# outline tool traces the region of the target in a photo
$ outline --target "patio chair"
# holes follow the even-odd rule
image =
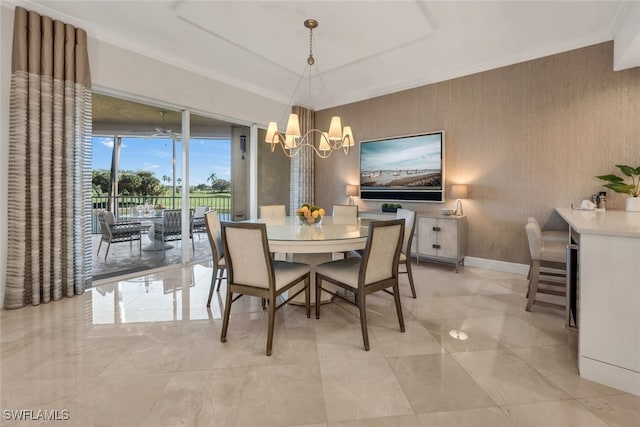
[[[154,232],[154,241],[163,243],[163,258],[166,252],[165,242],[170,241],[182,240],[182,226],[181,222],[182,214],[181,210],[165,210],[163,213],[162,222],[155,223]],[[189,238],[191,239],[193,252],[195,252],[192,229],[193,223],[193,211],[190,211],[189,230]]]
[[[192,233],[206,233],[205,218],[205,213],[210,210],[210,206],[196,206],[193,215],[192,221],[193,225],[192,226]]]
[[[142,227],[140,222],[116,222],[113,213],[109,211],[102,211],[98,213],[98,218],[101,230],[101,239],[98,247],[97,254],[99,254],[101,248],[102,242],[107,242],[107,247],[105,255],[105,261],[108,255],[111,243],[129,242],[132,250],[132,242],[137,240],[139,243],[139,251],[141,255],[141,233]]]
[[[207,307],[210,307],[215,284],[217,283],[217,287],[216,291],[219,291],[222,280],[227,278],[224,274],[226,271],[226,262],[224,256],[224,251],[222,243],[221,230],[221,226],[217,212],[213,210],[205,213],[205,225],[211,248],[213,267],[209,296],[207,303]]]

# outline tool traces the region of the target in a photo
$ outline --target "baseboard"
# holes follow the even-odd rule
[[[495,260],[466,256],[464,260],[464,265],[467,266],[476,267],[488,270],[493,270],[507,272],[524,275],[527,276],[529,269],[529,265]]]

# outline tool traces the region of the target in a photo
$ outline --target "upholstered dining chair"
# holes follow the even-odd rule
[[[357,224],[358,220],[358,205],[333,205],[332,214],[333,224]]]
[[[205,226],[210,244],[212,257],[213,267],[209,296],[208,295],[207,307],[210,307],[214,289],[215,286],[217,291],[219,291],[222,280],[227,278],[223,275],[226,271],[226,264],[224,256],[224,249],[222,243],[221,226],[217,212],[213,210],[204,214]]]
[[[405,266],[405,271],[398,271],[402,274],[407,274],[413,298],[416,298],[416,292],[411,267],[411,248],[413,237],[415,231],[416,215],[415,211],[399,208],[396,213],[396,218],[403,218],[405,221],[405,226],[403,242],[400,257],[399,264]]]
[[[382,290],[393,294],[396,310],[401,332],[405,331],[398,284],[398,267],[404,234],[405,222],[404,218],[386,221],[372,221],[369,225],[369,230],[363,257],[352,257],[320,264],[315,267],[316,289],[316,301],[320,301],[320,295],[322,290],[359,307],[361,327],[365,351],[369,351],[369,345],[366,310],[366,298],[368,294]],[[339,294],[322,287],[322,282],[328,282],[354,294],[353,301]],[[320,317],[320,304],[315,304],[316,318]],[[392,292],[388,292],[388,288],[392,288]]]
[[[154,231],[154,240],[161,243],[163,246],[163,257],[165,256],[166,250],[164,242],[182,240],[182,211],[177,209],[178,210],[165,210],[163,213],[162,222],[155,224]],[[192,220],[193,211],[190,210],[189,231],[189,237],[192,243],[192,250],[195,252],[192,230],[193,221]]]
[[[109,211],[102,211],[98,213],[98,218],[101,230],[101,239],[98,247],[97,254],[99,254],[103,241],[107,243],[107,248],[105,254],[105,259],[106,261],[111,243],[129,242],[132,250],[132,241],[139,241],[139,252],[141,255],[141,238],[142,226],[140,222],[116,222],[113,213]]]
[[[285,205],[261,205],[259,214],[261,219],[270,220],[284,220],[286,217],[286,210]]]
[[[566,282],[552,281],[540,277],[545,275],[540,270],[541,262],[551,262],[564,265],[566,262],[566,244],[562,242],[549,240],[545,241],[542,237],[542,231],[536,222],[528,222],[525,227],[528,240],[531,258],[531,271],[527,296],[526,311],[531,311],[534,304],[555,308],[566,309],[566,300],[564,305],[537,299],[537,293],[566,297]],[[540,288],[539,284],[544,284],[554,288]]]
[[[270,255],[265,223],[244,223],[222,222],[222,237],[227,268],[227,288],[221,336],[221,342],[226,342],[231,308],[233,302],[243,295],[255,296],[260,298],[267,301],[268,309],[268,327],[266,351],[267,356],[271,356],[275,318],[275,311],[302,292],[305,293],[306,316],[310,318],[310,266],[306,264],[273,260]],[[276,305],[278,297],[300,282],[304,282],[304,286],[280,304]]]

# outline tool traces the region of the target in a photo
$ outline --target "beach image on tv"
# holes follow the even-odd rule
[[[360,154],[360,185],[370,190],[436,190],[442,188],[442,133],[431,134],[362,142]]]

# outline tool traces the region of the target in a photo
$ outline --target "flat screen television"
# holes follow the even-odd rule
[[[364,141],[360,142],[360,195],[361,199],[444,202],[444,131]]]

